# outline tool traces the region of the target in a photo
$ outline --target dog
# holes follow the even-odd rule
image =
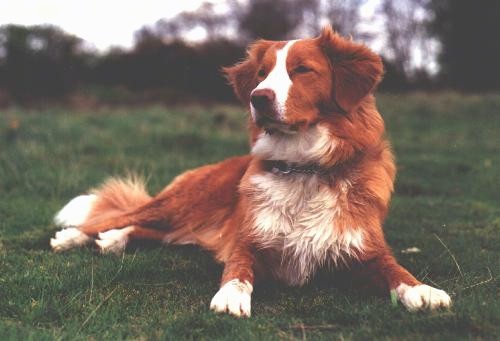
[[[122,252],[130,239],[158,240],[171,244],[196,244],[213,253],[216,260],[224,264],[220,288],[210,303],[211,310],[247,317],[251,315],[251,294],[256,279],[275,279],[290,285],[304,286],[321,268],[350,268],[371,287],[394,294],[409,311],[450,307],[452,301],[446,292],[421,283],[396,261],[384,238],[382,224],[388,210],[396,170],[390,146],[384,135],[384,123],[376,107],[373,91],[382,78],[383,66],[381,58],[365,46],[343,38],[328,26],[315,38],[286,41],[258,40],[248,48],[246,60],[223,70],[237,97],[248,107],[251,153],[185,172],[154,197],[149,196],[142,182],[136,179],[111,179],[89,194],[73,198],[55,217],[55,223],[64,228],[50,241],[53,251],[61,251],[94,242],[102,252]]]

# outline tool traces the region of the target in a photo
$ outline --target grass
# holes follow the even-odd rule
[[[340,289],[329,284],[328,276],[322,276],[304,288],[289,288],[274,284],[257,287],[253,299],[253,318],[244,320],[212,314],[207,307],[216,290],[222,269],[205,252],[193,247],[167,247],[139,244],[131,247],[120,257],[96,254],[90,247],[56,255],[49,250],[48,242],[55,230],[50,218],[67,200],[111,175],[124,175],[129,170],[149,176],[148,187],[154,194],[181,171],[248,151],[243,110],[225,106],[164,108],[102,109],[92,112],[68,111],[61,109],[39,110],[9,109],[0,113],[0,338],[29,340],[76,339],[345,339],[492,339],[500,337],[500,305],[498,283],[500,264],[500,95],[464,96],[453,94],[427,95],[415,94],[403,96],[379,96],[379,107],[385,118],[398,161],[397,189],[386,225],[386,235],[399,261],[424,282],[443,288],[453,295],[454,305],[450,311],[409,313],[400,306],[392,306],[390,297],[367,297],[352,289]],[[418,247],[422,252],[411,254],[400,252],[410,247]]]

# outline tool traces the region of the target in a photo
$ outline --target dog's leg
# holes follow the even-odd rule
[[[420,282],[396,261],[392,255],[387,249],[387,251],[363,264],[359,270],[361,275],[369,278],[377,287],[388,289],[395,292],[399,301],[410,311],[414,311],[427,309],[448,308],[451,304],[451,300],[448,294],[444,291],[427,285]]]
[[[128,242],[133,239],[164,241],[166,233],[162,231],[144,228],[139,226],[129,226],[121,229],[112,229],[105,232],[98,233],[98,237],[95,241],[101,253],[111,253],[118,254],[123,252]]]
[[[91,210],[90,196],[82,196],[74,199],[63,208],[56,216],[55,220],[57,224],[64,224],[66,228],[56,233],[55,238],[52,238],[50,242],[52,249],[57,252],[64,251],[77,246],[82,246],[89,243],[99,234],[100,242],[97,242],[98,246],[106,252],[117,252],[125,247],[128,236],[133,231],[132,226],[147,226],[151,225],[168,227],[165,216],[168,211],[165,200],[159,199],[153,199],[148,203],[132,211],[99,221],[84,222],[87,217],[83,213]],[[73,215],[65,213],[71,212],[74,205],[79,207],[78,214]],[[159,230],[159,234],[164,233]]]
[[[225,265],[220,288],[211,301],[210,308],[216,312],[226,312],[238,317],[249,317],[251,314],[251,295],[253,290],[254,276],[253,266],[255,260],[253,254],[248,247],[241,245],[233,250],[233,253]]]
[[[133,219],[123,216],[119,216],[114,218],[108,219],[98,223],[84,224],[79,227],[74,226],[65,228],[55,234],[55,238],[51,238],[50,243],[53,251],[58,252],[65,251],[77,247],[83,246],[93,241],[94,238],[98,233],[100,238],[103,234],[103,239],[114,240],[113,244],[117,244],[119,240],[124,240],[128,234],[130,230],[123,231],[119,230],[127,226],[132,225]],[[108,246],[107,242],[102,242],[104,246]],[[107,231],[111,232],[105,236],[104,233]],[[101,247],[101,243],[97,242],[98,246]],[[126,241],[120,243],[125,245]]]

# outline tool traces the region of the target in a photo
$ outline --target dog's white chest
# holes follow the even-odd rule
[[[287,175],[265,173],[252,176],[250,181],[253,186],[250,197],[253,204],[254,232],[258,247],[276,252],[281,258],[276,267],[272,271],[275,276],[292,285],[300,285],[305,283],[314,273],[316,269],[322,265],[341,262],[346,256],[353,255],[362,248],[362,232],[354,227],[342,232],[335,227],[342,214],[339,199],[340,193],[335,193],[328,185],[323,183],[316,175],[291,174]]]

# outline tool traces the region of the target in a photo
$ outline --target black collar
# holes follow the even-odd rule
[[[291,163],[281,160],[262,160],[263,169],[274,174],[281,174],[285,175],[294,173],[305,174],[316,174],[321,175],[326,173],[326,169],[323,168],[316,164],[310,164],[300,165],[296,163]]]

